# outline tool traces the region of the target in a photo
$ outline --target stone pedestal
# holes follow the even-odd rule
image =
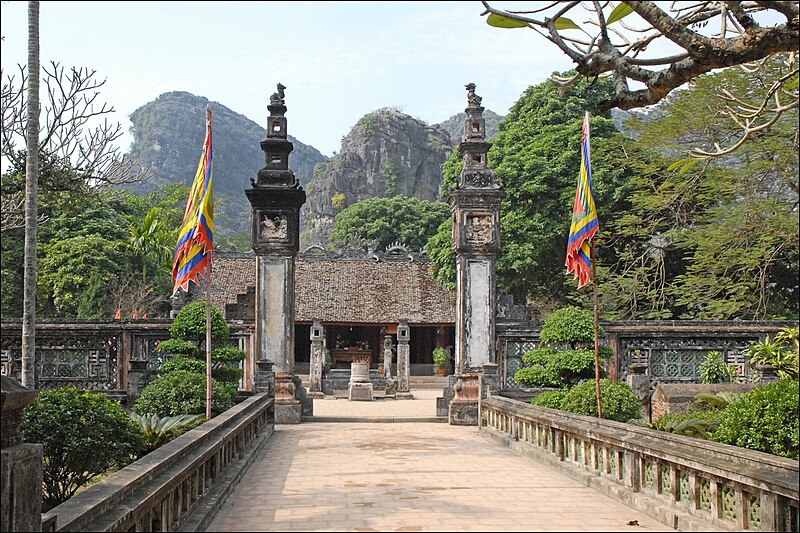
[[[302,403],[295,398],[296,392],[296,386],[293,379],[294,375],[284,374],[277,374],[275,378],[275,420],[276,424],[299,424],[302,420]]]
[[[358,360],[351,361],[351,376],[348,389],[348,401],[373,401],[373,386],[369,379],[369,365],[368,361]]]
[[[460,374],[456,376],[456,381],[453,387],[454,395],[454,399],[450,402],[448,415],[450,424],[455,425],[464,425],[469,426],[478,425],[478,403],[480,395],[480,384],[479,382],[480,372]]]
[[[0,375],[2,393],[2,445],[1,453],[0,531],[23,531],[40,532],[42,527],[41,520],[43,452],[40,444],[23,444],[19,431],[23,409],[33,401],[38,392],[23,387],[10,377]]]

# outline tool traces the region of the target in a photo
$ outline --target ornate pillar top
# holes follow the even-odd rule
[[[495,183],[495,176],[493,171],[487,167],[487,155],[492,144],[485,141],[485,121],[482,115],[484,108],[481,104],[482,98],[475,93],[476,86],[473,82],[466,85],[468,106],[465,110],[466,116],[464,124],[464,133],[463,140],[459,147],[463,158],[463,169],[457,180],[456,189],[498,189],[499,185]]]
[[[265,155],[265,166],[259,170],[256,178],[251,178],[252,188],[244,190],[252,207],[251,240],[253,248],[257,255],[272,253],[280,255],[295,255],[299,247],[299,210],[306,200],[306,194],[289,166],[289,156],[294,147],[287,137],[287,126],[285,98],[285,86],[278,82],[276,92],[271,95],[268,107],[270,114],[267,121],[266,138],[259,143]]]

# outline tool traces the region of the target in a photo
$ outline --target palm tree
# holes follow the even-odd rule
[[[33,389],[37,388],[35,357],[35,342],[36,276],[38,189],[39,157],[39,118],[40,110],[39,87],[40,72],[39,49],[39,1],[31,0],[28,6],[28,69],[26,146],[27,150],[26,171],[25,214],[24,265],[23,315],[22,328],[22,385]]]
[[[174,240],[163,221],[159,217],[160,213],[158,209],[154,207],[147,212],[140,224],[137,218],[131,218],[128,230],[129,234],[128,249],[140,260],[142,272],[142,281],[147,281],[148,275],[148,264],[153,264],[158,271],[166,269],[170,259],[173,248],[172,244]]]

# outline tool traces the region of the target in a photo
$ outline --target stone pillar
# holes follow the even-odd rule
[[[411,397],[410,388],[410,349],[409,345],[410,337],[410,329],[406,319],[400,319],[397,331],[398,346],[397,347],[397,397]]]
[[[496,295],[496,256],[500,249],[500,203],[504,195],[495,181],[494,172],[487,167],[487,154],[492,144],[485,141],[485,124],[482,114],[481,98],[475,94],[475,85],[471,83],[466,86],[468,93],[463,142],[459,145],[463,158],[463,169],[448,199],[453,219],[453,250],[456,257],[456,330],[454,399],[450,402],[449,413],[450,424],[459,425],[478,425],[479,376],[485,364],[497,364],[495,340]]]
[[[275,381],[275,411],[276,423],[300,423],[303,415],[311,409],[301,381],[294,376],[294,353],[295,261],[299,246],[299,211],[307,196],[288,165],[289,154],[293,149],[293,144],[287,140],[287,122],[285,117],[284,86],[278,83],[278,91],[270,97],[267,137],[260,144],[265,154],[266,166],[258,172],[257,178],[251,180],[252,188],[244,190],[251,204],[251,242],[257,257],[256,304],[256,361],[268,360],[274,363]]]
[[[1,476],[0,531],[23,531],[40,532],[42,527],[41,518],[42,490],[43,449],[41,444],[24,444],[20,435],[20,427],[23,409],[34,400],[37,392],[24,387],[8,376],[0,376],[0,386],[2,401],[2,438],[0,449],[2,456]]]
[[[392,338],[390,335],[386,335],[383,344],[384,348],[383,353],[384,377],[386,380],[391,379],[392,352],[393,346]]]
[[[646,372],[648,368],[648,364],[637,363],[629,365],[627,376],[627,383],[631,388],[636,396],[642,404],[642,416],[646,422],[651,422],[650,397],[650,379]]]
[[[311,328],[310,338],[311,342],[310,359],[309,391],[309,396],[316,397],[323,397],[322,380],[325,357],[324,339],[323,328],[320,320],[314,319]]]

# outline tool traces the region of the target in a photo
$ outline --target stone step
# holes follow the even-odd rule
[[[303,416],[301,421],[306,422],[333,423],[447,423],[447,417],[400,416]]]

